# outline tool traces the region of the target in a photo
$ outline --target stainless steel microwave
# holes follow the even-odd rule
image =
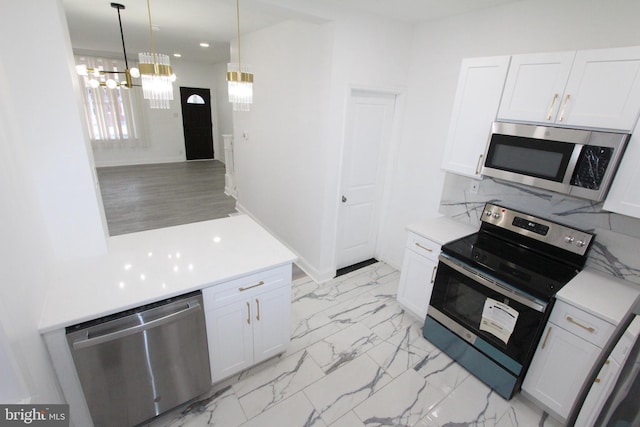
[[[484,157],[485,161],[482,170],[483,175],[553,191],[581,198],[597,201],[603,201],[609,188],[629,139],[630,134],[578,129],[561,128],[537,125],[494,122]]]

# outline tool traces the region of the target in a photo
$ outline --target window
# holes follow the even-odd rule
[[[92,75],[88,77],[79,76],[82,89],[85,112],[85,116],[91,139],[96,142],[121,140],[122,141],[133,141],[141,139],[141,123],[142,119],[141,94],[136,88],[118,87],[114,89],[110,89],[104,86],[93,88],[89,85],[89,79],[94,78],[101,82],[105,82],[110,77],[118,82],[125,80],[124,73],[108,73],[96,77]],[[89,68],[113,71],[125,71],[124,61],[112,59],[81,56],[76,58],[76,64],[84,64]]]

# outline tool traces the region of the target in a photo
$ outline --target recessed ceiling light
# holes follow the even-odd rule
[[[202,43],[201,41],[200,46],[205,48],[209,47],[209,43],[203,42]]]
[[[173,56],[177,58],[180,58],[182,55],[179,53],[174,53]]]

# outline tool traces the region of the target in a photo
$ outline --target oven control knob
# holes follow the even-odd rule
[[[500,218],[500,214],[496,212],[496,213],[493,214],[493,217],[497,219]]]
[[[567,236],[564,238],[565,242],[569,243],[573,243],[574,239],[575,238],[571,236]]]
[[[576,241],[576,246],[579,247],[583,247],[585,246],[585,242],[583,240],[580,240]]]
[[[488,217],[491,217],[492,216],[492,212],[490,211],[485,211],[485,215]]]

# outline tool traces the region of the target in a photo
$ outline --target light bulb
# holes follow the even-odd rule
[[[99,77],[101,74],[100,69],[96,68],[94,69],[93,70],[93,74],[95,77]]]
[[[83,76],[87,76],[88,75],[87,68],[86,64],[78,64],[80,65],[76,65],[76,70],[78,74],[79,75]]]
[[[134,67],[129,69],[130,75],[134,78],[139,78],[140,76],[140,72],[138,68]]]
[[[94,79],[90,79],[89,82],[88,81],[90,87],[96,89],[94,88],[98,88],[100,84],[99,84],[98,80]]]
[[[177,78],[178,77],[174,74],[171,74],[169,77],[169,78],[171,82],[175,82]]]
[[[115,80],[111,79],[107,79],[106,84],[107,88],[111,89],[115,89],[117,86],[117,84]]]

